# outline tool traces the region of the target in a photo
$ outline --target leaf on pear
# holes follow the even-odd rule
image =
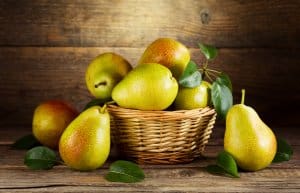
[[[219,81],[214,81],[216,82],[213,82],[211,91],[212,101],[217,113],[221,118],[225,118],[228,111],[231,107],[233,103],[233,98],[232,94],[230,90],[223,82]]]
[[[200,49],[201,52],[203,53],[207,60],[211,60],[215,58],[216,57],[218,52],[217,48],[216,48],[213,46],[200,43],[198,45]]]
[[[279,162],[289,161],[291,158],[293,154],[293,150],[291,146],[286,142],[286,140],[278,138],[277,139],[277,151],[273,160],[272,163],[281,163]]]
[[[33,170],[50,169],[58,162],[57,159],[56,155],[54,151],[46,147],[42,146],[38,146],[33,148],[28,151],[27,152],[24,159],[24,164],[28,166],[29,168]]]
[[[142,181],[145,177],[143,170],[136,164],[132,162],[121,160],[119,160],[114,162],[110,165],[109,172],[105,177],[108,181],[117,182],[131,183],[138,182]]]
[[[198,66],[192,61],[190,61],[186,67],[183,73],[179,79],[179,81],[178,81],[181,86],[189,88],[193,88],[199,86],[201,82],[202,78],[201,74],[198,70]]]
[[[36,146],[39,146],[40,144],[35,137],[31,134],[24,136],[15,141],[12,145],[12,148],[16,149],[25,150],[32,148]]]

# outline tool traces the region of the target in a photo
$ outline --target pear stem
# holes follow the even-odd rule
[[[221,72],[217,70],[213,69],[207,69],[207,71],[213,72],[219,74],[221,74]]]
[[[241,91],[242,93],[241,104],[244,104],[245,98],[245,89],[242,89]]]
[[[206,71],[205,70],[205,74],[212,83],[213,81],[208,72]]]
[[[101,106],[100,113],[103,114],[104,114],[107,108],[107,105],[105,103],[102,108]]]
[[[105,103],[106,105],[115,104],[116,102],[112,100],[110,101],[109,101]]]

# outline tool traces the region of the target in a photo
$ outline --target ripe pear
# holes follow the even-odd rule
[[[162,65],[155,63],[146,64],[140,65],[135,68],[124,77],[115,87],[112,92],[112,97],[115,102],[120,106],[125,108],[129,108],[143,110],[161,110],[165,109],[172,104],[177,94],[178,90],[178,84],[176,80],[172,75],[171,71],[166,67]]]
[[[190,60],[190,53],[186,46],[179,42],[173,39],[169,38],[159,38],[150,44],[146,49],[142,55],[138,63],[140,64],[149,63],[158,63],[163,65],[169,68],[174,76],[177,80],[181,76],[187,65]]]
[[[175,102],[175,108],[178,109],[184,109],[186,110],[198,108],[203,108],[209,105],[210,103],[210,92],[211,84],[206,81],[201,81],[200,85],[194,88],[192,88],[180,87],[176,98],[174,104]]]
[[[92,170],[102,166],[107,159],[110,151],[110,118],[105,106],[101,108],[100,106],[93,106],[83,112],[73,121],[70,124],[63,133],[60,140],[59,145],[59,152],[61,157],[67,166],[74,169],[79,170]]]
[[[90,92],[95,98],[102,99],[105,101],[111,100],[111,93],[114,86],[129,72],[132,68],[128,61],[121,56],[117,54],[113,53],[103,53],[98,56],[91,62],[87,68],[85,76],[86,83],[87,87]]]
[[[236,161],[238,166],[243,169],[247,171],[256,171],[264,168],[268,166],[272,161],[276,153],[277,148],[277,144],[275,136],[271,129],[262,121],[254,109],[248,106],[244,105],[244,97],[246,91],[242,90],[242,100],[241,104],[233,105],[229,110],[226,117],[226,127],[224,141],[224,149],[232,155]]]
[[[42,103],[38,105],[35,109],[33,116],[32,126],[32,130],[33,134],[38,141],[42,144],[50,148],[55,149],[58,147],[59,140],[63,132],[70,122],[78,115],[78,111],[73,107],[65,101],[57,100],[50,100]]]

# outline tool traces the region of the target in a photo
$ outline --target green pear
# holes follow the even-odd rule
[[[172,75],[171,71],[166,67],[162,65],[155,63],[149,63],[140,65],[139,65],[125,76],[115,87],[112,92],[112,97],[115,102],[120,106],[126,108],[138,109],[143,110],[161,110],[165,109],[172,104],[177,94],[178,90],[178,84],[176,80]]]
[[[176,98],[174,104],[175,102],[175,108],[178,109],[184,109],[186,110],[198,108],[203,108],[209,105],[210,103],[210,92],[211,84],[205,81],[201,81],[201,84],[198,86],[194,88],[192,88],[180,87]]]
[[[111,100],[111,93],[113,88],[132,68],[128,61],[121,56],[117,54],[113,53],[103,53],[95,58],[88,66],[86,71],[85,78],[87,87],[90,92],[95,98],[102,99],[105,101]]]
[[[108,157],[110,150],[110,118],[108,113],[105,107],[93,106],[81,113],[77,118],[73,120],[65,130],[62,135],[60,139],[59,146],[59,152],[61,157],[67,166],[74,169],[79,170],[92,170],[102,166]]]
[[[272,161],[276,153],[277,148],[277,144],[275,136],[271,129],[262,121],[254,109],[248,106],[244,105],[244,100],[245,92],[246,91],[242,90],[242,100],[241,104],[233,105],[229,110],[226,117],[226,127],[224,139],[224,149],[233,156],[236,161],[238,166],[243,169],[249,171],[256,171],[264,168],[268,166]]]

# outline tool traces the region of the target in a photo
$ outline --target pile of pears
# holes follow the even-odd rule
[[[145,110],[163,110],[167,108],[175,101],[179,88],[177,80],[183,72],[190,59],[190,54],[188,49],[184,45],[177,41],[169,38],[160,38],[149,45],[143,54],[135,68],[125,59],[121,56],[115,53],[109,52],[101,54],[91,61],[86,70],[85,79],[87,87],[90,92],[95,98],[103,103],[113,100],[121,107]],[[110,117],[105,105],[101,107],[96,105],[89,108],[80,113],[68,103],[63,101],[56,100],[54,101],[47,101],[39,105],[35,110],[33,117],[33,133],[36,139],[42,144],[53,149],[58,149],[60,156],[66,165],[77,170],[92,170],[102,166],[109,156],[110,150]]]
[[[128,61],[121,56],[114,53],[104,53],[95,58],[88,67],[86,73],[86,81],[87,87],[92,95],[99,100],[104,102],[114,100],[120,107],[141,110],[164,110],[174,104],[175,109],[193,109],[207,107],[210,103],[210,99],[209,90],[211,86],[208,82],[204,81],[196,88],[187,88],[179,86],[178,81],[190,60],[190,53],[186,46],[175,40],[168,38],[160,38],[151,43],[146,49],[139,60],[137,65],[133,70]]]
[[[59,149],[60,156],[67,166],[74,169],[86,171],[87,170],[92,170],[102,166],[108,157],[110,150],[110,118],[106,108],[104,107],[95,106],[88,109],[79,114],[77,110],[65,101],[57,100],[52,100],[41,103],[35,110],[33,117],[33,134],[38,141],[43,145],[53,149]]]
[[[119,107],[143,110],[164,110],[172,106],[176,109],[189,109],[202,108],[211,104],[210,93],[211,84],[203,80],[200,85],[194,88],[186,88],[179,85],[178,81],[190,60],[190,53],[186,46],[175,40],[168,38],[160,38],[151,43],[145,50],[134,69],[128,61],[118,54],[110,52],[101,54],[91,61],[86,70],[85,79],[88,90],[95,98],[103,103],[114,101]],[[44,145],[59,150],[60,156],[68,167],[78,170],[92,170],[102,166],[109,156],[110,150],[110,117],[105,105],[101,106],[93,106],[80,113],[67,103],[60,101],[46,101],[38,106],[35,111],[33,121],[33,135]],[[252,171],[264,168],[272,161],[276,151],[276,140],[272,132],[259,118],[253,109],[242,104],[231,107],[226,119],[226,130],[224,144],[225,150],[232,154],[240,167]]]

